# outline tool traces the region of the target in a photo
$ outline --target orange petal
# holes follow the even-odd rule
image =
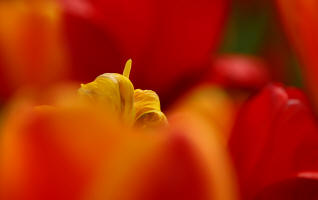
[[[32,85],[37,88],[46,86],[57,80],[62,79],[66,73],[66,56],[64,51],[62,38],[60,30],[60,9],[55,1],[30,1],[23,0],[19,1],[0,1],[0,47],[2,63],[0,71],[4,74],[5,80],[1,80],[0,96],[5,91],[11,92],[19,87]]]

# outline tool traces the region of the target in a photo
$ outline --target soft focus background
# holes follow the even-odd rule
[[[134,63],[131,79],[137,88],[146,88],[156,90],[161,98],[164,109],[188,89],[202,80],[204,75],[209,79],[232,87],[260,88],[270,81],[275,81],[290,85],[303,87],[303,79],[299,65],[299,57],[295,56],[295,49],[291,47],[284,26],[285,22],[280,19],[276,1],[228,0],[202,0],[198,2],[186,1],[149,1],[145,0],[127,1],[90,1],[86,0],[76,1],[60,0],[62,1],[7,1],[1,2],[1,35],[0,39],[1,65],[1,102],[5,102],[17,89],[30,86],[42,89],[62,80],[75,80],[79,82],[89,82],[99,75],[106,72],[113,72],[120,73],[126,60],[132,58]]]
[[[0,199],[9,200],[77,199],[146,200],[207,200],[318,199],[318,10],[318,0],[0,0]],[[129,69],[131,62],[132,58],[131,72],[122,74],[125,66]]]

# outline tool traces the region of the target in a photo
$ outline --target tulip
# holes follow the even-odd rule
[[[211,128],[194,116],[190,116],[181,113],[170,116],[169,127],[155,128],[151,126],[157,119],[161,122],[164,115],[160,110],[158,98],[153,91],[134,90],[133,86],[128,78],[131,63],[129,60],[122,74],[104,74],[98,77],[92,82],[82,85],[78,91],[78,95],[56,94],[50,104],[39,106],[37,100],[32,98],[23,99],[19,98],[17,103],[12,104],[4,118],[0,142],[0,198],[5,200],[14,199],[118,199],[122,200],[159,199],[216,199],[229,200],[236,199],[236,188],[234,178],[229,159],[223,145],[219,143],[216,137],[218,130]],[[146,125],[147,129],[131,126],[131,120],[137,125]]]
[[[83,107],[67,107],[55,109],[39,107],[19,109],[8,118],[5,123],[5,129],[2,133],[1,144],[1,165],[0,195],[1,199],[121,199],[230,199],[235,199],[235,190],[230,166],[225,152],[209,130],[183,118],[176,121],[173,129],[167,132],[154,134],[125,131],[117,127],[106,117],[97,111]]]
[[[42,89],[45,88],[66,76],[67,68],[67,58],[63,44],[60,22],[60,10],[57,4],[53,1],[0,1],[0,73],[1,78],[0,99],[10,96],[12,92],[22,87],[30,86]]]
[[[121,119],[123,124],[139,124],[145,128],[151,126],[151,127],[158,126],[164,126],[167,122],[165,115],[161,111],[159,98],[155,92],[150,90],[146,90],[134,89],[133,85],[129,79],[132,61],[129,59],[126,64],[123,73],[123,75],[115,73],[106,73],[99,76],[92,82],[86,84],[82,84],[79,90],[79,95],[95,104],[101,105],[107,112],[111,112],[119,115],[118,117]]]
[[[269,72],[267,63],[259,57],[240,54],[226,54],[224,55],[220,55],[213,60],[210,70],[205,77],[208,83],[212,83],[220,85],[226,88],[237,88],[241,90],[243,89],[256,90],[260,89],[270,82],[271,78]]]
[[[66,35],[69,42],[72,56],[72,62],[76,68],[75,78],[82,80],[87,80],[106,71],[112,71],[129,56],[134,59],[136,73],[131,76],[137,87],[147,87],[156,91],[165,99],[169,95],[174,95],[176,83],[184,81],[194,80],[196,75],[208,66],[211,52],[216,49],[219,38],[227,11],[228,0],[208,0],[198,1],[190,0],[184,1],[172,0],[145,0],[123,1],[119,0],[73,2],[68,0],[62,0],[65,9],[63,22],[66,30]],[[165,73],[164,78],[157,75]],[[94,70],[87,70],[88,66]]]
[[[1,60],[11,59],[12,63],[0,65],[8,80],[4,80],[6,93],[10,94],[19,87],[30,84],[34,87],[45,86],[42,82],[49,82],[64,79],[82,81],[86,82],[107,71],[112,72],[118,71],[118,67],[130,57],[134,59],[136,73],[132,75],[132,79],[139,88],[145,87],[156,90],[165,101],[175,96],[175,90],[182,82],[182,87],[194,81],[201,72],[208,66],[210,54],[216,49],[227,11],[228,0],[196,1],[192,0],[184,1],[141,0],[127,1],[110,0],[104,1],[94,1],[86,0],[82,1],[54,0],[44,2],[20,0],[13,2],[2,2],[4,13],[2,19],[15,18],[10,23],[14,25],[12,29],[7,23],[0,24],[0,30],[4,29],[5,34],[0,33],[0,42],[2,36],[8,42],[0,43]],[[16,12],[21,6],[26,15]],[[8,77],[6,70],[11,69],[10,74]],[[157,75],[165,73],[164,78]],[[15,68],[10,67],[14,64]]]
[[[78,199],[86,193],[85,188],[89,187],[91,181],[95,171],[99,169],[99,164],[102,156],[107,157],[107,149],[112,149],[111,147],[115,142],[116,133],[112,136],[107,133],[118,132],[109,125],[105,125],[108,121],[101,113],[84,107],[79,107],[75,108],[69,107],[56,109],[51,107],[34,107],[24,103],[13,110],[6,119],[1,133],[0,188],[0,198],[3,199],[66,199]]]
[[[305,1],[299,0],[276,0],[276,4],[281,17],[281,19],[285,27],[287,35],[295,51],[299,57],[303,71],[305,76],[308,89],[312,92],[310,94],[315,106],[317,112],[318,92],[317,82],[318,72],[318,60],[316,55],[318,51],[318,40],[315,38],[318,33],[318,2],[314,0],[309,0]]]
[[[317,199],[318,180],[316,175],[318,171],[318,131],[315,118],[310,108],[308,101],[302,92],[294,88],[287,88],[277,85],[272,85],[267,87],[243,106],[239,114],[229,141],[229,147],[238,177],[241,192],[243,199]]]

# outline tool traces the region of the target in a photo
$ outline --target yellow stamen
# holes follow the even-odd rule
[[[130,72],[131,71],[132,59],[131,59],[127,60],[127,61],[125,65],[124,71],[123,72],[123,76],[127,77],[128,78],[129,78]]]
[[[111,112],[126,124],[148,129],[149,128],[164,127],[167,123],[166,116],[161,111],[159,97],[154,91],[135,89],[129,78],[132,62],[131,58],[126,62],[123,74],[111,73],[105,73],[99,76],[92,82],[85,84],[81,84],[81,87],[78,91],[79,95],[94,103],[93,104],[101,105],[107,112]]]

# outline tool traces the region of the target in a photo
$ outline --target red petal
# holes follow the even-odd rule
[[[235,126],[229,145],[240,181],[242,194],[245,198],[249,199],[254,197],[265,188],[285,180],[298,177],[298,173],[302,171],[318,171],[318,134],[315,120],[313,115],[305,103],[300,99],[294,98],[298,96],[296,95],[289,97],[285,89],[280,86],[269,86],[262,92],[243,107]]]
[[[259,194],[257,196],[255,199],[260,200],[280,200],[284,199],[293,200],[304,200],[302,199],[310,200],[314,200],[318,199],[318,191],[317,189],[318,185],[318,181],[313,179],[309,179],[297,178],[296,179],[292,179],[275,184],[267,188]]]
[[[177,87],[185,88],[185,84],[195,80],[195,74],[200,74],[204,68],[208,66],[210,54],[216,48],[227,11],[228,1],[220,0],[182,0],[154,0],[150,1],[146,0],[129,1],[119,0],[97,1],[85,1],[81,4],[64,0],[66,8],[65,18],[66,22],[65,26],[73,59],[77,62],[73,65],[79,73],[77,78],[88,80],[94,79],[93,73],[116,72],[122,72],[122,65],[117,64],[129,58],[133,58],[133,71],[130,76],[136,87],[156,90],[163,99],[174,95]],[[75,12],[71,9],[73,4],[82,8],[83,12]]]
[[[317,55],[318,49],[318,40],[316,36],[318,35],[318,1],[314,0],[309,0],[305,1],[301,0],[276,0],[276,3],[281,16],[282,21],[285,26],[287,35],[289,38],[300,59],[302,66],[306,76],[306,81],[311,91],[311,94],[315,101],[317,110],[318,98],[318,89],[317,85],[318,75],[318,59]]]

